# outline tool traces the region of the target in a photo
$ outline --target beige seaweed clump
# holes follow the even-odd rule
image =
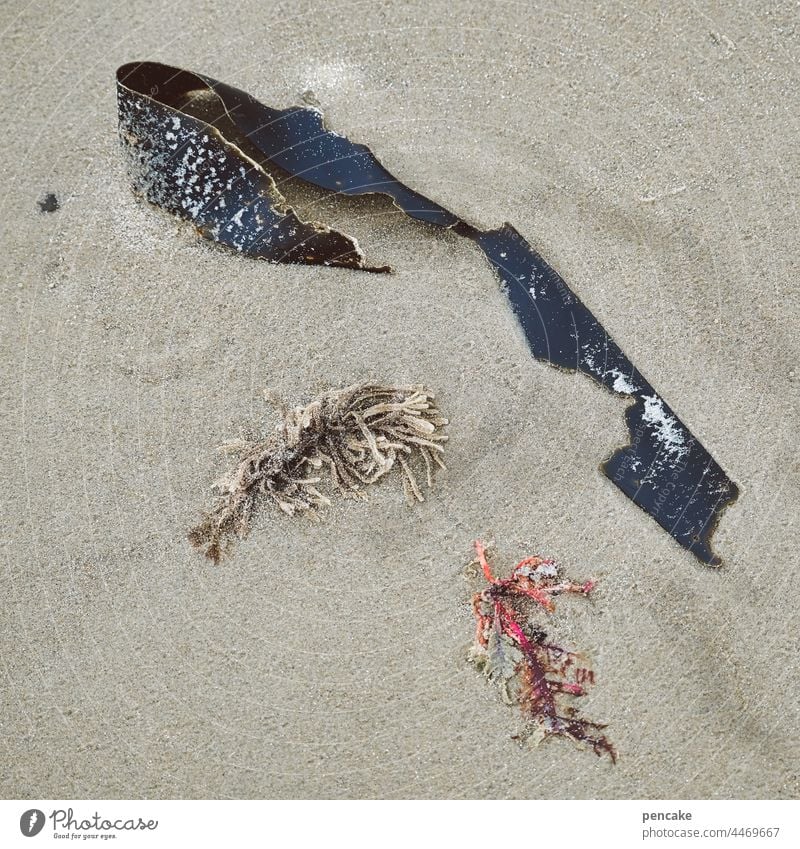
[[[192,544],[218,563],[233,538],[246,536],[254,512],[263,501],[271,502],[289,515],[312,512],[331,502],[317,487],[326,476],[334,493],[359,498],[363,488],[399,468],[408,501],[413,502],[425,500],[411,463],[423,467],[427,486],[432,488],[434,467],[446,468],[441,456],[447,437],[441,430],[448,423],[436,406],[434,396],[422,386],[395,386],[366,383],[328,392],[307,405],[282,410],[283,420],[276,432],[263,441],[237,442],[222,447],[238,456],[237,466],[213,485],[218,497],[216,507],[187,535]]]

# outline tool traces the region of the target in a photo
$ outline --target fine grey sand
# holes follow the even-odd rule
[[[661,4],[284,2],[146,2],[80,3],[5,4],[2,10],[2,352],[3,523],[0,568],[0,795],[13,798],[158,797],[798,797],[798,319],[798,37],[794,3]],[[331,127],[369,146],[398,178],[483,227],[511,221],[557,269],[742,490],[714,538],[723,568],[704,568],[608,481],[596,468],[625,438],[623,402],[588,381],[533,361],[489,266],[469,242],[409,222],[385,200],[338,201],[310,192],[289,196],[300,212],[356,235],[371,263],[393,265],[393,275],[262,263],[217,248],[131,194],[116,141],[114,72],[119,64],[149,58],[208,73],[283,108],[312,89]],[[225,463],[214,449],[251,426],[273,427],[265,387],[293,403],[360,380],[427,384],[451,421],[446,471],[425,503],[410,509],[397,480],[384,480],[364,502],[335,502],[316,523],[265,512],[231,558],[214,567],[186,542]],[[557,557],[570,577],[600,582],[593,601],[564,598],[551,624],[554,635],[593,654],[598,683],[582,710],[604,722],[620,754],[617,766],[559,739],[526,751],[510,740],[521,720],[465,660],[474,630],[464,572],[475,536],[496,539],[498,571],[532,552]],[[60,209],[43,213],[36,202],[55,192]]]

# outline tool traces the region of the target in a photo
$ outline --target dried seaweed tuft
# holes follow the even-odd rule
[[[317,487],[327,472],[333,491],[345,496],[360,497],[363,487],[378,480],[396,467],[401,471],[404,489],[410,503],[425,500],[411,463],[420,458],[427,486],[432,487],[435,466],[446,468],[441,457],[447,436],[440,431],[447,422],[438,409],[433,394],[421,386],[394,386],[366,383],[327,393],[309,404],[282,411],[283,421],[275,433],[263,441],[237,442],[221,447],[238,455],[237,467],[214,484],[219,499],[214,509],[187,534],[192,544],[218,563],[232,540],[247,534],[254,511],[262,500],[271,502],[290,515],[312,512],[331,501]]]
[[[559,580],[557,567],[554,561],[535,556],[525,558],[517,564],[508,579],[498,579],[491,572],[483,542],[475,541],[477,559],[489,586],[474,595],[472,603],[476,622],[476,635],[470,658],[498,688],[505,703],[519,706],[525,718],[525,728],[513,739],[538,743],[548,737],[566,737],[591,747],[597,755],[608,754],[616,763],[616,753],[611,743],[601,732],[605,726],[585,719],[571,703],[573,699],[583,696],[594,681],[594,674],[584,656],[551,643],[542,629],[528,627],[527,634],[520,623],[526,616],[526,608],[540,608],[551,614],[554,610],[554,597],[565,592],[588,596],[594,587],[592,580],[581,584]]]

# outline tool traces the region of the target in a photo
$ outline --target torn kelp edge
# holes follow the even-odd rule
[[[355,239],[319,224],[301,221],[279,192],[274,180],[263,168],[217,128],[201,118],[127,87],[121,80],[118,85],[119,136],[127,156],[134,190],[152,203],[193,223],[202,236],[246,255],[278,262],[320,264],[372,271],[389,271],[388,267],[375,268],[366,266],[364,256]]]
[[[624,415],[631,439],[628,445],[617,450],[601,467],[607,476],[678,541],[702,561],[714,565],[721,563],[710,547],[711,536],[724,509],[738,497],[738,488],[638,371],[569,286],[510,224],[489,232],[475,228],[441,206],[405,186],[388,172],[367,147],[326,129],[318,108],[270,109],[242,91],[212,78],[156,63],[133,63],[118,70],[118,86],[121,92],[139,91],[153,96],[148,101],[183,104],[200,90],[221,104],[212,120],[254,147],[262,160],[314,186],[349,195],[384,193],[411,218],[448,229],[478,244],[497,274],[524,331],[533,355],[564,369],[583,372],[613,392],[634,399]]]

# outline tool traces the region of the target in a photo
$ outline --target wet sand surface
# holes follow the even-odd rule
[[[2,10],[0,44],[7,68],[2,113],[2,430],[5,481],[0,552],[1,795],[14,798],[213,797],[798,797],[797,529],[798,287],[796,14],[789,2],[754,12],[752,4],[608,5],[582,10],[569,3],[243,3],[236,14],[206,2],[106,4],[84,0],[63,10],[49,2]],[[714,537],[723,568],[704,568],[609,482],[596,468],[625,438],[623,403],[588,380],[533,361],[499,286],[477,249],[457,237],[411,223],[384,199],[343,200],[293,188],[286,193],[300,213],[355,235],[371,263],[393,265],[393,275],[269,264],[225,252],[132,195],[117,144],[114,75],[118,64],[149,58],[208,73],[282,109],[312,90],[332,128],[369,145],[396,177],[484,228],[509,221],[554,265],[743,492]],[[268,511],[220,567],[204,561],[185,541],[226,461],[214,449],[252,425],[267,429],[276,422],[263,390],[302,403],[327,388],[369,379],[430,385],[451,422],[446,471],[425,503],[409,509],[397,480],[385,480],[362,502],[335,502],[316,524]],[[561,739],[523,750],[511,740],[521,721],[465,659],[474,632],[465,570],[474,537],[495,538],[500,569],[535,551],[558,558],[570,577],[600,581],[594,600],[564,599],[550,625],[553,634],[592,653],[598,681],[584,712],[605,723],[621,757],[616,766]],[[60,208],[41,211],[50,192]]]

